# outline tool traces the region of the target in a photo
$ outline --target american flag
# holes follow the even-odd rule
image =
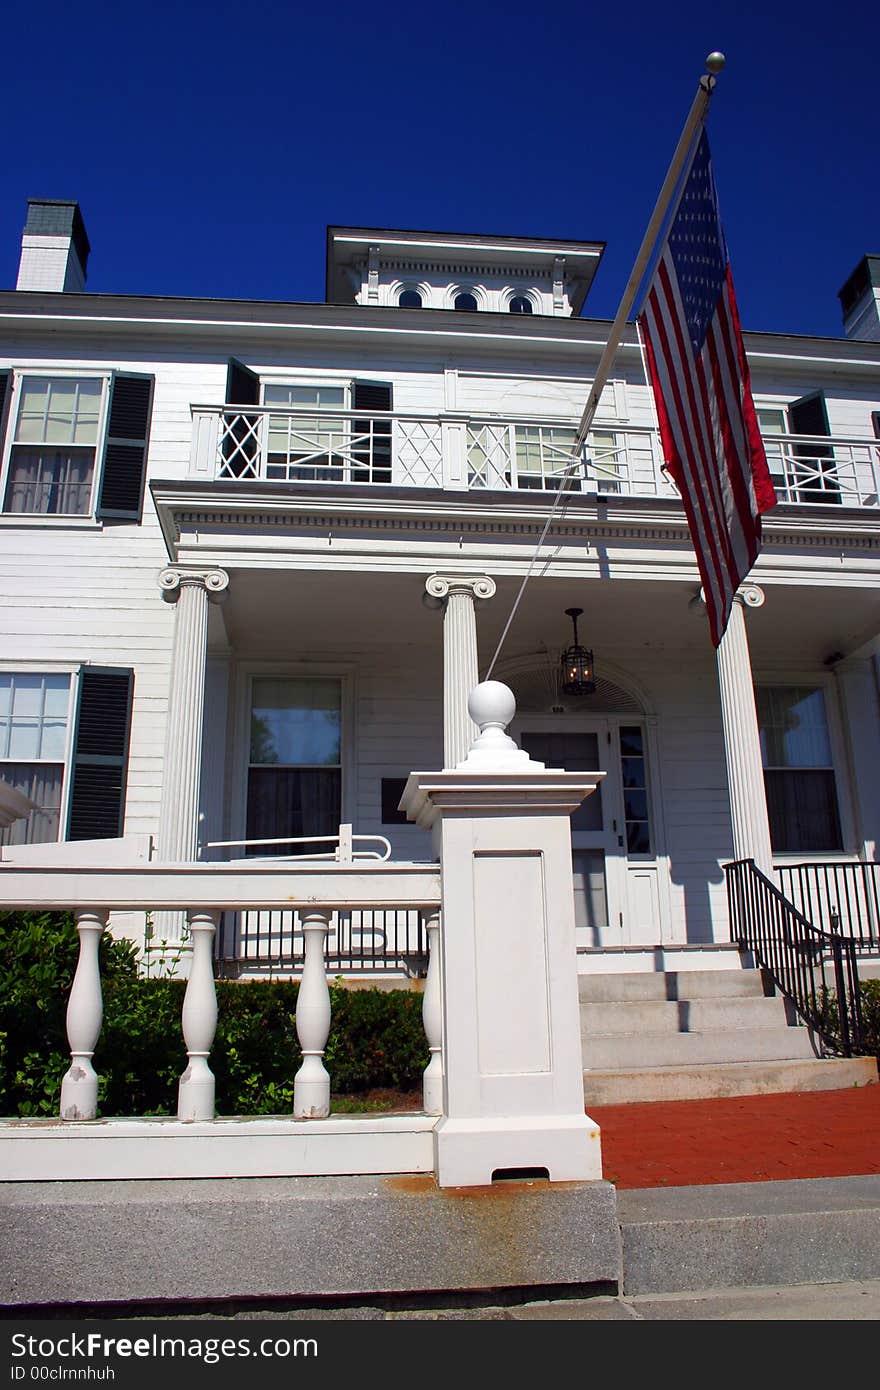
[[[677,210],[643,305],[641,320],[666,465],[682,497],[703,585],[713,644],[717,647],[726,629],[736,589],[752,568],[761,547],[761,514],[777,503],[757,422],[725,241],[720,221],[707,135],[702,132]]]

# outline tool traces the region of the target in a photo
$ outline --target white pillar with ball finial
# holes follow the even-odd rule
[[[556,1180],[593,1180],[601,1178],[600,1131],[584,1112],[569,816],[604,774],[564,772],[531,760],[505,732],[516,711],[513,693],[500,682],[487,681],[471,690],[467,708],[480,733],[465,759],[451,770],[411,774],[401,803],[410,819],[433,829],[442,867],[441,951],[443,1068],[443,1113],[435,1132],[435,1159],[440,1186],[486,1185],[499,1175],[531,1173]]]

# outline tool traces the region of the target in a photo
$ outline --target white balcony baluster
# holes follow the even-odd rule
[[[426,1115],[441,1115],[443,1111],[442,1013],[442,1001],[439,941],[440,923],[439,909],[432,909],[421,913],[425,926],[428,945],[428,967],[423,998],[422,1018],[430,1054],[430,1060],[423,1074],[423,1108]]]
[[[296,1010],[296,1029],[303,1056],[303,1062],[296,1075],[294,1085],[294,1117],[299,1118],[326,1118],[330,1109],[330,1077],[322,1062],[331,1020],[331,1007],[324,963],[324,947],[329,928],[329,914],[323,910],[307,909],[302,911],[302,928],[304,939],[304,963]]]
[[[182,1030],[187,1049],[188,1064],[179,1081],[178,1100],[178,1119],[186,1121],[214,1119],[215,1093],[215,1079],[208,1062],[217,1026],[217,1002],[213,971],[213,941],[220,914],[205,911],[189,913],[189,929],[193,944],[192,963],[182,1011]]]
[[[76,912],[76,924],[79,937],[79,957],[67,1008],[67,1033],[71,1054],[71,1065],[62,1081],[60,1107],[61,1119],[70,1121],[94,1119],[97,1111],[98,1077],[91,1062],[102,1024],[103,1008],[99,962],[99,944],[108,920],[107,911],[83,911]]]

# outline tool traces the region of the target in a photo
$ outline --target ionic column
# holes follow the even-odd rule
[[[469,694],[478,681],[478,666],[475,610],[476,600],[489,600],[496,591],[495,581],[489,576],[432,574],[425,582],[425,599],[428,606],[443,607],[444,686],[443,693],[444,721],[444,767],[453,768],[466,757],[477,731],[468,713],[467,704]]]
[[[773,880],[773,863],[761,751],[750,658],[743,607],[761,607],[765,600],[763,590],[750,584],[740,587],[735,597],[727,629],[717,650],[717,660],[730,802],[734,857],[738,860],[752,858],[760,870]]]
[[[198,848],[198,820],[207,643],[208,600],[222,598],[229,585],[229,575],[221,569],[188,570],[175,567],[163,570],[159,577],[159,585],[165,599],[176,604],[176,611],[158,845],[159,859],[168,862],[188,862],[196,859]]]

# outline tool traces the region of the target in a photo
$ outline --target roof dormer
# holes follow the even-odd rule
[[[479,236],[330,226],[327,235],[326,302],[420,309],[439,308],[473,313],[484,311],[578,317],[604,250],[604,244],[502,236]]]

